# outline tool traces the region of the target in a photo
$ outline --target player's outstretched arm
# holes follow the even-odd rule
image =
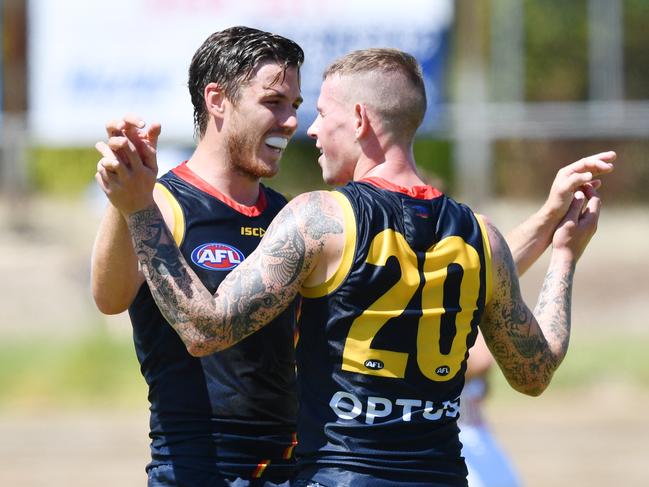
[[[187,264],[175,244],[156,207],[150,207],[134,212],[126,217],[142,269],[160,310],[179,335],[192,355],[203,356],[230,347],[272,320],[290,305],[298,293],[303,282],[318,265],[330,240],[338,238],[343,231],[341,210],[336,201],[325,192],[312,192],[297,197],[279,213],[269,227],[258,248],[233,271],[229,274],[212,296]]]
[[[601,202],[593,188],[587,188],[588,203],[584,206],[584,193],[577,192],[566,215],[553,236],[553,249],[550,262],[534,313],[532,313],[522,299],[514,261],[505,240],[493,225],[487,224],[493,259],[493,293],[480,326],[486,342],[509,383],[518,391],[531,395],[538,395],[547,388],[555,371],[565,356],[568,348],[571,323],[571,301],[573,278],[576,264],[596,229]]]
[[[520,277],[542,254],[550,244],[555,230],[567,213],[576,191],[588,188],[596,190],[601,185],[601,181],[598,177],[612,172],[614,168],[613,163],[616,158],[616,152],[610,151],[591,155],[564,167],[557,172],[547,199],[541,208],[527,219],[507,234],[506,238]]]

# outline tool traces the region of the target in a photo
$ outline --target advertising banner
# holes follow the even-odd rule
[[[190,144],[193,136],[192,108],[187,88],[187,71],[192,55],[208,35],[215,31],[234,25],[246,25],[281,34],[298,42],[305,49],[306,60],[302,70],[303,105],[299,112],[300,132],[304,132],[313,119],[323,70],[333,59],[354,49],[370,47],[396,47],[414,54],[421,62],[426,78],[429,108],[425,125],[433,125],[442,85],[448,33],[453,17],[453,0],[401,0],[397,2],[379,2],[368,0],[248,0],[234,3],[230,0],[114,0],[108,3],[98,0],[29,0],[29,122],[32,138],[49,145],[72,145],[89,143],[103,136],[103,127],[106,121],[130,113],[138,114],[148,121],[162,122],[164,140]]]

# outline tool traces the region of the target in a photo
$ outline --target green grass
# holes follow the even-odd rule
[[[99,332],[68,340],[47,338],[41,341],[5,338],[0,345],[0,410],[37,410],[63,408],[146,408],[146,386],[141,376],[130,337]],[[555,375],[550,390],[555,392],[584,390],[605,384],[620,383],[649,390],[649,362],[646,351],[649,347],[649,334],[601,332],[589,334],[582,331],[574,335],[567,357]],[[498,370],[493,370],[492,377],[494,392],[506,400],[511,390]]]
[[[568,354],[554,376],[549,390],[559,392],[584,390],[616,383],[649,390],[649,360],[646,355],[649,348],[649,334],[645,332],[632,332],[623,328],[618,331],[614,330],[598,330],[590,332],[582,330],[573,332]],[[510,388],[499,370],[495,367],[492,373],[492,380],[495,391],[505,393]]]
[[[28,152],[28,174],[31,185],[35,191],[45,194],[75,196],[82,194],[93,180],[99,155],[93,146],[88,147],[69,147],[63,148],[41,147],[32,147]]]
[[[593,385],[602,381],[620,381],[633,383],[645,387],[649,387],[649,361],[646,356],[649,348],[649,336],[629,334],[623,333],[591,338],[578,336],[572,341],[570,349],[566,358],[555,376],[558,386],[572,387],[580,384]]]
[[[89,407],[103,407],[107,408],[141,406],[146,403],[146,384],[141,376],[130,337],[115,337],[103,332],[80,337],[73,340],[60,340],[49,338],[38,342],[33,339],[5,339],[0,346],[0,409],[27,409]]]

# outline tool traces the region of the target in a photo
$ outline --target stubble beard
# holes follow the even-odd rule
[[[238,172],[253,179],[266,178],[274,176],[278,171],[278,165],[267,164],[260,160],[256,154],[260,141],[242,131],[236,131],[227,137],[227,148],[230,164],[233,169]]]

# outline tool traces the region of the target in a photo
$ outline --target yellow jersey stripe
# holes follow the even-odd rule
[[[160,183],[156,183],[156,189],[160,191],[160,192],[168,203],[172,211],[173,219],[173,225],[171,230],[174,240],[179,247],[184,237],[185,225],[184,214],[180,205],[176,199],[164,185]]]
[[[492,256],[489,238],[482,215],[476,214],[475,215],[481,230],[485,255],[485,284],[486,288],[485,297],[485,305],[490,302],[492,294],[492,286],[493,282],[492,273]]]

